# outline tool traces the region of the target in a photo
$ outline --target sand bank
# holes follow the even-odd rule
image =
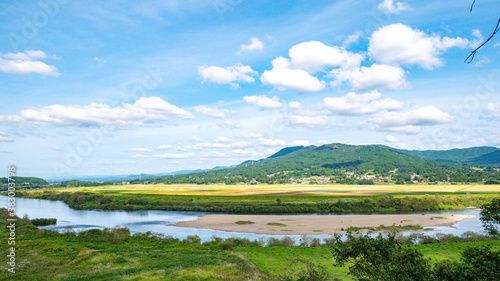
[[[196,228],[213,229],[225,231],[244,232],[262,234],[326,234],[345,233],[344,230],[350,227],[373,227],[398,225],[419,225],[423,227],[442,226],[449,226],[459,221],[475,217],[471,215],[409,214],[340,215],[240,215],[218,214],[208,214],[195,221],[178,222],[175,226]],[[253,222],[253,224],[236,224],[243,221]],[[362,232],[368,232],[368,230],[363,230]]]

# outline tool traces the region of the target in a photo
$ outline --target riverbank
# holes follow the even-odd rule
[[[16,196],[26,198],[57,200],[63,201],[71,207],[75,209],[133,210],[155,210],[228,213],[237,214],[285,214],[362,212],[385,212],[430,211],[460,209],[480,206],[490,202],[493,197],[499,195],[495,194],[469,195],[457,195],[453,194],[437,195],[351,196],[310,196],[288,195],[284,196],[264,195],[229,196],[181,195],[159,195],[131,193],[127,190],[111,193],[99,191],[85,192],[60,192],[56,189],[50,190],[35,190],[16,192]]]
[[[413,226],[420,225],[421,227],[444,226],[451,226],[457,222],[475,217],[474,215],[445,215],[423,214],[398,214],[376,215],[326,215],[322,216],[300,215],[241,215],[219,214],[207,214],[194,221],[183,221],[172,225],[176,226],[194,228],[211,229],[234,232],[243,232],[261,234],[288,234],[292,235],[315,234],[337,234],[345,233],[348,228],[362,228],[359,232],[369,232],[369,228],[380,228],[381,225],[386,226]]]

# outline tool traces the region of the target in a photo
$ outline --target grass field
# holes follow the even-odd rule
[[[58,191],[67,191],[71,192],[80,191],[88,191],[107,194],[121,194],[163,195],[218,196],[311,196],[359,196],[382,195],[412,195],[435,194],[487,194],[500,192],[500,185],[483,185],[479,184],[455,185],[450,184],[434,185],[419,184],[405,185],[319,185],[299,185],[279,184],[269,185],[265,184],[253,185],[194,185],[190,184],[176,185],[157,184],[151,185],[139,184],[137,185],[113,185],[93,187],[57,188]]]

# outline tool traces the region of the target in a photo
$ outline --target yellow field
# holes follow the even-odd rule
[[[264,184],[256,185],[200,185],[184,184],[168,185],[164,184],[144,185],[141,184],[137,185],[113,185],[93,187],[85,187],[57,189],[59,191],[82,191],[111,192],[137,194],[176,195],[210,195],[231,196],[254,195],[316,195],[331,196],[354,195],[374,195],[388,193],[410,193],[457,192],[500,192],[500,185],[481,185],[477,184],[463,185],[422,185],[418,184],[412,185],[298,185],[282,184],[268,185]]]

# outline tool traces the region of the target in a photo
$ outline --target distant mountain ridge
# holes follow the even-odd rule
[[[500,165],[500,149],[495,147],[481,146],[483,147],[475,147],[458,149],[458,148],[447,150],[423,150],[425,151],[411,150],[398,149],[387,147],[410,155],[414,155],[422,158],[436,161],[454,163],[464,164],[487,165]]]
[[[293,178],[302,178],[321,177],[341,179],[335,182],[346,183],[352,182],[352,176],[359,182],[363,179],[373,178],[377,175],[388,179],[392,177],[399,182],[411,182],[415,176],[430,182],[444,181],[461,182],[478,182],[484,179],[500,180],[499,174],[494,168],[482,169],[476,169],[472,166],[485,165],[494,165],[500,162],[500,149],[492,147],[484,147],[443,151],[416,151],[402,150],[380,145],[351,145],[339,143],[333,143],[320,146],[298,146],[284,148],[267,158],[259,160],[248,160],[235,167],[211,171],[181,175],[174,177],[161,177],[153,180],[168,183],[197,183],[201,184],[214,183],[223,183],[230,184],[247,182],[287,183]]]

